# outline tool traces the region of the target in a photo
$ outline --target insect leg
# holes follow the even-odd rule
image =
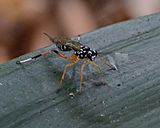
[[[76,60],[72,62],[67,64],[64,69],[61,79],[60,83],[62,84],[62,80],[63,81],[68,67],[70,67],[77,63],[79,60]]]
[[[103,58],[102,60],[100,56],[97,56],[104,65],[105,63],[108,67],[112,68],[111,67],[108,63],[109,62],[103,60]]]
[[[99,66],[95,63],[91,61],[89,61],[87,62],[96,68],[101,80],[103,80],[103,76],[102,78],[101,73]]]
[[[31,61],[38,58],[43,55],[48,54],[52,52],[51,50],[47,50],[47,51],[41,53],[32,57],[22,60],[18,61],[16,61],[16,64],[21,64],[26,62]]]
[[[83,85],[82,84],[83,78],[82,74],[83,76],[82,72],[83,73],[85,67],[85,63],[83,63],[81,67],[80,74],[80,93],[82,93],[82,91]]]
[[[78,60],[78,57],[74,54],[73,53],[71,57],[67,57],[63,54],[60,52],[56,50],[53,50],[57,55],[65,59],[70,60]]]
[[[54,52],[59,56],[65,59],[67,59],[67,57],[63,54],[60,52],[56,50],[53,50],[53,52]]]
[[[112,69],[117,70],[118,70],[118,69],[115,64],[112,64],[112,67],[106,59],[104,62],[103,58],[102,60],[100,56],[97,56],[103,64],[104,64]]]

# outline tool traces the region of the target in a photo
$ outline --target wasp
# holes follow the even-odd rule
[[[73,61],[65,65],[62,76],[61,77],[60,83],[62,84],[63,81],[68,68],[72,66],[78,62],[78,61],[82,60],[82,64],[80,70],[80,93],[82,93],[82,89],[83,85],[82,83],[83,79],[82,73],[83,74],[85,67],[86,64],[90,64],[94,67],[95,67],[99,75],[101,80],[103,79],[101,75],[101,72],[99,67],[94,61],[98,56],[99,58],[98,53],[99,55],[98,51],[95,50],[85,45],[80,43],[79,41],[75,41],[69,38],[52,37],[48,34],[46,33],[42,33],[47,36],[52,43],[56,45],[56,47],[60,50],[49,50],[41,53],[37,55],[27,59],[18,61],[15,63],[20,64],[21,64],[32,60],[37,58],[43,55],[48,54],[52,52],[53,52],[58,55],[58,56],[67,60],[69,60]],[[74,51],[74,53],[69,57],[66,56],[62,53],[63,52],[67,52],[65,51]],[[111,65],[101,59],[100,59],[103,63],[110,67],[111,67]],[[114,64],[113,67],[116,71],[117,69],[117,68]],[[61,52],[59,51],[63,51]]]

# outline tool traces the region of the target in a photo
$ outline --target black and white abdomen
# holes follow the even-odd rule
[[[97,51],[95,50],[90,49],[90,52],[89,50],[87,56],[91,61],[95,60],[95,59],[97,56]]]
[[[97,56],[97,51],[95,50],[90,49],[88,46],[84,46],[82,45],[80,50],[75,52],[75,55],[79,57],[81,59],[87,58],[91,60],[89,61],[93,61]]]

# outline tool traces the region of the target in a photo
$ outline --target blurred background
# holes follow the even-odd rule
[[[1,64],[13,58],[15,58],[26,53],[43,47],[52,43],[44,36],[43,36],[42,32],[46,32],[54,36],[63,36],[72,37],[72,36],[88,32],[102,27],[107,25],[126,20],[158,12],[160,11],[160,0],[0,0],[0,60],[0,64]]]

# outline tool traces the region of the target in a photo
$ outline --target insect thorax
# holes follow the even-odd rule
[[[76,51],[75,54],[77,56],[81,59],[87,58],[91,60],[90,61],[96,60],[95,59],[97,56],[97,51],[92,49],[91,49],[87,46],[82,45],[80,50]]]
[[[69,51],[73,50],[76,51],[82,48],[80,46],[82,45],[78,42],[74,41],[70,39],[63,39],[55,41],[57,43],[55,43],[58,48],[62,51]]]

